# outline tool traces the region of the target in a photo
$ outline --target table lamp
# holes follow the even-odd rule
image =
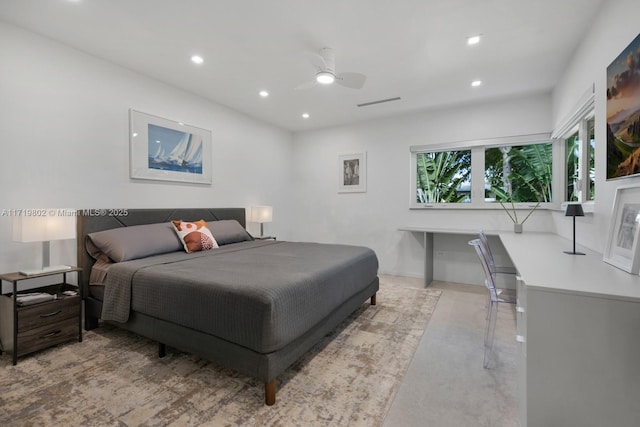
[[[67,270],[71,267],[64,265],[50,266],[50,241],[72,239],[76,238],[76,218],[72,215],[67,216],[20,216],[14,217],[13,226],[13,241],[24,242],[42,242],[42,269],[24,270],[19,273],[26,275],[32,275],[61,270],[62,271]]]
[[[250,221],[253,222],[260,223],[260,237],[264,237],[263,232],[263,223],[272,221],[272,206],[254,206],[251,208],[251,212]]]
[[[580,203],[571,203],[566,205],[565,216],[569,216],[573,217],[573,251],[564,251],[564,253],[572,255],[585,255],[585,253],[580,252],[576,252],[576,227],[575,216],[584,216],[584,212]]]

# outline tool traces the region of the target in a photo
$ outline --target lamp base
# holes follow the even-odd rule
[[[573,255],[586,255],[585,253],[573,251],[562,251],[566,254]]]

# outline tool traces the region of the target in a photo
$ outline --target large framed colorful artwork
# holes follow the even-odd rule
[[[130,178],[153,180],[173,181],[186,183],[211,184],[212,180],[212,140],[211,131],[171,120],[144,113],[130,109]]]
[[[620,54],[607,68],[607,99],[606,110],[607,132],[607,179],[620,178],[640,174],[640,33]]]

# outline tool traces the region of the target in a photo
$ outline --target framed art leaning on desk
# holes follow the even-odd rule
[[[638,244],[640,228],[640,186],[624,186],[617,188],[613,206],[609,233],[605,248],[603,260],[608,263],[625,271],[632,274],[638,274],[640,267],[640,260],[638,252]]]

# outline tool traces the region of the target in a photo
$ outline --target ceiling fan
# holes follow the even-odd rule
[[[335,73],[335,57],[332,49],[326,47],[321,49],[318,54],[308,54],[310,60],[312,64],[317,70],[314,80],[300,85],[295,89],[300,90],[308,89],[319,85],[329,85],[335,83],[348,88],[357,89],[361,89],[365,83],[366,77],[363,73],[349,72]]]

